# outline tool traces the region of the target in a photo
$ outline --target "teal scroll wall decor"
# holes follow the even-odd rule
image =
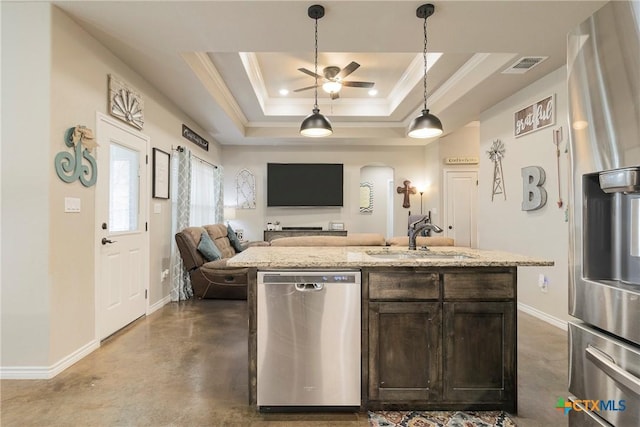
[[[56,172],[59,178],[66,183],[71,183],[79,179],[82,184],[86,187],[91,187],[96,183],[97,177],[97,164],[95,159],[91,154],[89,150],[98,145],[94,141],[92,131],[84,126],[79,126],[68,129],[65,133],[64,140],[67,147],[73,148],[73,152],[63,151],[59,152],[55,157],[54,163]],[[83,159],[87,161],[88,165],[83,163]]]

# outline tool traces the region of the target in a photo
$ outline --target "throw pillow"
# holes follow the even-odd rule
[[[227,227],[227,236],[232,246],[236,252],[237,253],[242,252],[244,248],[243,249],[242,245],[235,232],[229,224]]]
[[[206,261],[214,261],[222,258],[222,254],[215,244],[206,231],[202,232],[200,241],[197,248],[199,252],[203,255]]]

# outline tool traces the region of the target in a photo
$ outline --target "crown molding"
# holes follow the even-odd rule
[[[185,52],[180,54],[187,64],[195,74],[210,94],[238,129],[241,134],[245,135],[245,128],[248,122],[246,117],[225,83],[222,77],[206,52]]]
[[[320,109],[333,109],[338,111],[333,114],[347,117],[362,116],[390,117],[423,77],[424,70],[422,53],[416,55],[390,93],[386,98],[342,98],[333,105],[331,99],[317,99]],[[265,116],[276,116],[307,115],[314,102],[314,98],[297,98],[293,99],[273,98],[269,96],[256,53],[252,52],[239,52],[240,59],[262,111]],[[440,59],[442,53],[427,53],[428,70]]]
[[[493,74],[500,70],[506,63],[514,58],[518,54],[510,53],[478,53],[474,55],[435,91],[428,98],[428,107],[437,116],[439,111],[443,111],[475,87],[482,83]],[[424,107],[420,106],[403,121],[407,127],[412,119],[420,114]]]

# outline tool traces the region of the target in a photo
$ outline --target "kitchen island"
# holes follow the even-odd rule
[[[495,251],[485,251],[453,247],[435,247],[427,251],[411,251],[396,247],[252,247],[230,259],[229,266],[250,267],[248,287],[249,321],[249,397],[251,405],[256,405],[257,375],[257,271],[291,270],[298,271],[323,271],[358,270],[361,274],[361,410],[395,409],[460,410],[464,409],[516,411],[517,393],[516,349],[516,310],[517,266],[551,266],[554,262]]]

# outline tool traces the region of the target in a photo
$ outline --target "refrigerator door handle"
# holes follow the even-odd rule
[[[589,344],[585,349],[585,352],[587,359],[594,363],[599,369],[606,373],[609,377],[631,390],[636,394],[640,394],[640,378],[639,378],[625,370],[615,363],[614,359],[601,350]]]

